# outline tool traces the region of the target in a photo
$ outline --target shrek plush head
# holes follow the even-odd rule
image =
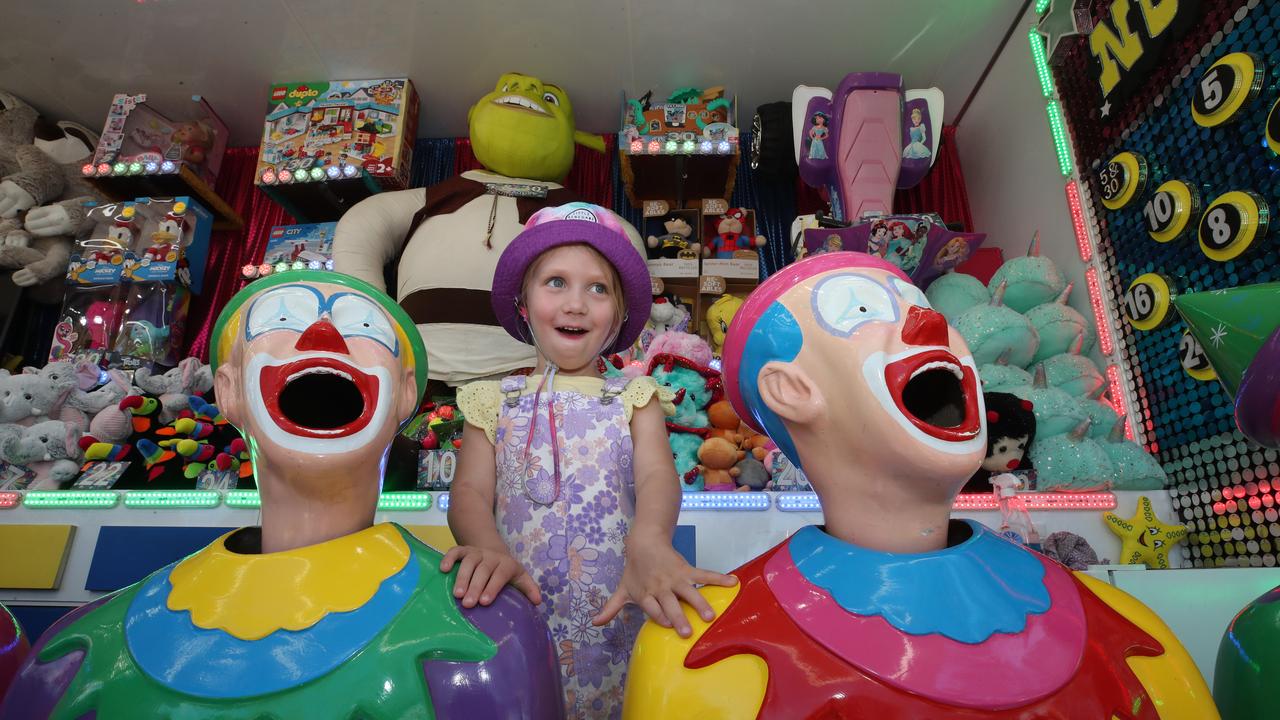
[[[511,177],[550,181],[562,180],[569,172],[574,157],[575,143],[603,151],[603,138],[576,130],[572,105],[566,92],[555,85],[545,84],[538,78],[517,73],[508,73],[500,77],[492,91],[480,99],[469,111],[469,133],[475,155],[487,169]]]

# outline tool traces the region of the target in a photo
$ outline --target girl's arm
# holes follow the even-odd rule
[[[447,552],[442,560],[440,570],[448,573],[457,562],[459,568],[454,589],[454,596],[462,598],[463,607],[491,604],[504,585],[511,583],[520,590],[535,604],[541,603],[540,591],[530,575],[512,556],[497,529],[494,514],[496,479],[495,448],[483,431],[470,423],[464,423],[462,449],[459,454],[457,470],[450,488],[448,523],[458,545]]]
[[[680,505],[681,491],[659,402],[655,398],[632,413],[631,428],[636,499],[636,515],[626,542],[626,555],[622,582],[593,621],[597,626],[609,622],[627,602],[635,602],[656,622],[665,627],[674,627],[682,637],[688,637],[692,630],[680,604],[680,599],[692,606],[709,623],[716,615],[695,584],[736,585],[735,577],[691,567],[671,544]]]

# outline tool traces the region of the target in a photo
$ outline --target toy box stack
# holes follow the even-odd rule
[[[406,78],[390,79],[310,82],[277,84],[271,89],[255,178],[258,185],[270,185],[355,178],[363,169],[385,189],[401,189],[407,186],[418,119],[419,99],[412,82]]]
[[[227,127],[204,99],[197,95],[192,97],[194,104],[184,112],[185,119],[174,121],[147,105],[147,94],[116,94],[114,98],[92,162],[83,166],[82,175],[100,178],[147,175],[173,175],[186,166],[210,187],[216,180],[229,135]]]
[[[241,276],[246,281],[291,269],[333,270],[332,244],[337,222],[272,227],[268,243],[259,263],[246,265],[241,268]]]
[[[69,359],[129,370],[145,366],[152,370],[176,365],[183,340],[185,318],[191,292],[200,293],[208,252],[212,215],[188,197],[172,198],[141,198],[133,202],[99,205],[90,210],[78,234],[67,276],[68,290],[51,349],[50,361]]]

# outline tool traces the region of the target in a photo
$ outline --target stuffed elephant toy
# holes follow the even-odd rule
[[[213,388],[213,374],[210,366],[201,364],[199,360],[194,358],[185,358],[179,362],[178,366],[161,375],[154,375],[145,367],[137,369],[134,374],[134,383],[144,392],[159,396],[162,406],[159,418],[161,424],[167,424],[175,420],[182,411],[189,408],[189,396],[203,394]]]
[[[36,479],[28,489],[60,489],[78,476],[80,467],[80,451],[78,443],[81,434],[78,428],[58,420],[47,420],[33,425],[0,433],[0,459],[10,463],[27,467],[36,472]]]
[[[0,369],[0,423],[16,423],[27,425],[49,419],[62,419],[66,401],[76,386],[75,377],[61,376],[56,380],[45,378],[29,367],[30,372],[13,375]]]
[[[8,92],[0,91],[0,268],[13,269],[13,282],[19,286],[32,287],[34,300],[46,303],[60,303],[73,237],[85,218],[87,206],[101,198],[81,176],[80,167],[93,155],[98,137],[87,128],[70,122],[54,123],[43,120],[31,106]]]

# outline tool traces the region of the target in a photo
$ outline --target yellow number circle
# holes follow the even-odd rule
[[[1148,165],[1144,157],[1133,152],[1125,151],[1114,156],[1098,173],[1102,202],[1107,209],[1116,210],[1128,204],[1136,195],[1140,194],[1147,178]]]
[[[1265,134],[1268,147],[1276,154],[1280,154],[1280,111],[1280,100],[1277,100],[1270,112],[1267,119]]]
[[[1266,234],[1269,221],[1269,209],[1265,200],[1250,191],[1231,191],[1219,196],[1207,206],[1200,220],[1198,230],[1199,245],[1206,256],[1215,261],[1224,262],[1238,257],[1251,247],[1255,240]]]
[[[1194,379],[1201,381],[1210,381],[1218,379],[1216,373],[1199,343],[1190,332],[1184,330],[1179,346],[1179,356],[1180,362],[1185,372]]]
[[[1180,236],[1188,227],[1190,218],[1198,213],[1199,195],[1195,188],[1180,180],[1171,180],[1161,184],[1144,206],[1143,213],[1147,229],[1151,238],[1160,243],[1167,243]]]
[[[1132,282],[1122,301],[1122,309],[1127,320],[1135,328],[1142,331],[1150,331],[1160,326],[1169,318],[1173,293],[1168,280],[1158,273],[1148,273],[1140,276]]]
[[[1193,92],[1192,105],[1192,115],[1195,122],[1202,127],[1215,127],[1233,118],[1242,107],[1257,95],[1265,81],[1265,66],[1256,58],[1248,53],[1236,52],[1222,57],[1201,75]]]

